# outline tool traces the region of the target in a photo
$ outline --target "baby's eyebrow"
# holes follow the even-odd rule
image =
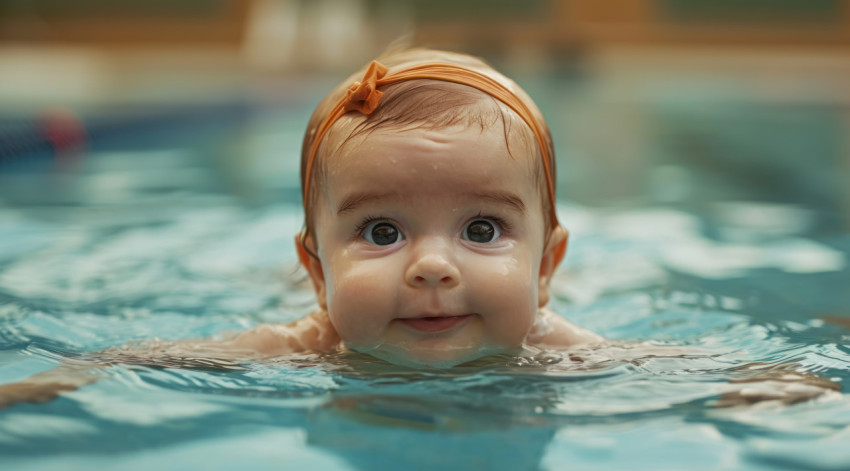
[[[399,195],[392,193],[358,193],[356,194],[350,195],[342,201],[337,210],[337,215],[340,215],[344,213],[355,209],[364,203],[369,202],[398,198]]]
[[[474,197],[481,199],[490,200],[499,204],[510,206],[521,213],[526,213],[526,207],[522,199],[518,195],[508,192],[494,191],[492,192],[475,192],[470,194]]]

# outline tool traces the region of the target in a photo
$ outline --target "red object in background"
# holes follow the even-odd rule
[[[87,147],[88,137],[83,123],[76,114],[69,110],[60,108],[46,110],[39,116],[38,121],[43,139],[52,145],[55,155],[55,170],[62,172],[67,171],[79,161]]]

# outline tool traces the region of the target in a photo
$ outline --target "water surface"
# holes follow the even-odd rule
[[[128,365],[103,369],[103,380],[45,404],[26,404],[0,411],[0,455],[7,467],[18,469],[234,469],[436,469],[809,469],[842,470],[850,468],[850,399],[842,392],[787,406],[776,401],[721,409],[717,402],[755,371],[809,375],[844,386],[850,382],[849,237],[842,229],[823,230],[816,211],[787,205],[730,202],[696,210],[642,206],[596,209],[564,204],[559,215],[573,233],[567,260],[553,282],[555,311],[613,341],[604,348],[505,355],[446,371],[411,371],[359,355],[301,356],[241,364],[235,369],[156,368]],[[171,183],[161,181],[162,171],[140,176],[138,164],[157,155],[105,156],[88,164],[78,179],[88,179],[76,201],[23,204],[10,199],[0,205],[0,380],[5,384],[54,367],[63,359],[127,343],[158,339],[162,342],[227,334],[266,322],[287,322],[310,312],[314,302],[309,288],[299,281],[291,239],[302,223],[298,204],[278,200],[255,205],[224,192],[178,188],[180,175],[196,183],[204,174],[188,156],[170,155]],[[137,172],[121,183],[128,166]]]

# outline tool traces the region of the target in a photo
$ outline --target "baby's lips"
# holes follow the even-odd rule
[[[414,330],[427,333],[435,333],[447,331],[467,321],[474,314],[466,314],[462,315],[427,315],[411,318],[401,318],[397,319],[398,322]]]

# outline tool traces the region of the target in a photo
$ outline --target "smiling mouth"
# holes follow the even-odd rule
[[[397,319],[398,322],[414,330],[427,333],[436,333],[446,331],[462,323],[472,317],[474,314],[465,314],[467,315],[449,316],[431,316],[412,318]]]

